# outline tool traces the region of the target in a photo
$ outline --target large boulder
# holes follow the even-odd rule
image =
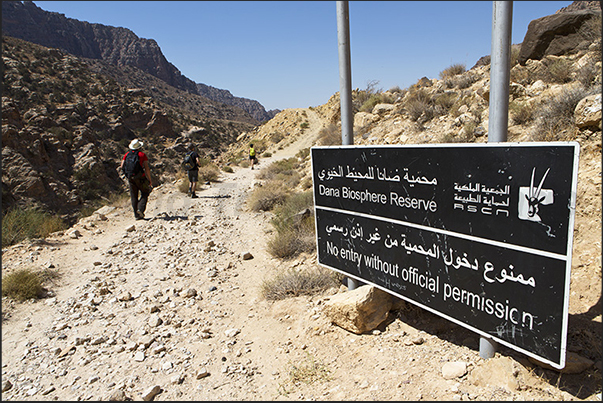
[[[368,285],[364,285],[353,290],[331,296],[325,303],[323,313],[335,324],[347,330],[356,334],[360,334],[368,332],[376,328],[387,319],[389,312],[392,307],[392,296],[389,294],[375,287]]]
[[[588,96],[582,99],[578,104],[575,109],[574,115],[576,126],[580,128],[595,127],[601,128],[602,110],[602,96],[600,93]]]
[[[580,48],[588,48],[589,41],[581,35],[579,31],[583,24],[592,18],[601,15],[601,12],[589,10],[581,10],[583,11],[567,12],[547,16],[531,21],[528,26],[527,32],[522,43],[518,59],[519,64],[525,65],[526,61],[530,59],[540,60],[547,55],[563,55]]]

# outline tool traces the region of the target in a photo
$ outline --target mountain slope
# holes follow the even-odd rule
[[[3,34],[52,48],[57,48],[79,57],[101,60],[109,64],[121,67],[135,67],[159,79],[176,88],[193,94],[205,96],[215,101],[238,107],[246,111],[259,121],[268,120],[273,113],[267,112],[259,102],[235,97],[225,99],[221,95],[213,98],[199,92],[196,83],[183,75],[174,65],[167,61],[155,40],[140,38],[129,29],[89,23],[66,17],[62,14],[43,10],[30,1],[2,1],[2,30]]]

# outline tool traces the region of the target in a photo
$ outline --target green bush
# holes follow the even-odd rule
[[[52,215],[34,208],[23,209],[17,208],[13,208],[6,213],[2,220],[2,247],[9,246],[20,242],[26,239],[41,238],[47,237],[50,233],[65,229],[66,225],[62,219],[56,215]]]

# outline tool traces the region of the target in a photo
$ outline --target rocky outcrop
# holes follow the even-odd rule
[[[575,109],[574,116],[577,127],[582,128],[594,127],[601,130],[602,109],[602,98],[601,94],[595,94],[586,97],[579,102]]]
[[[524,38],[518,58],[518,62],[523,66],[530,59],[539,60],[548,55],[563,55],[574,51],[578,49],[587,49],[591,42],[581,34],[580,30],[583,25],[591,19],[601,15],[601,11],[582,10],[584,11],[566,12],[543,17],[530,22],[527,32]]]

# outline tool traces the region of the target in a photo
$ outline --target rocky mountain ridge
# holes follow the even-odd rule
[[[2,34],[21,39],[51,48],[57,48],[79,57],[101,60],[111,65],[122,67],[128,66],[137,68],[157,78],[178,89],[243,109],[260,122],[268,120],[274,115],[274,111],[267,111],[259,102],[232,96],[225,96],[222,92],[208,91],[201,93],[198,89],[199,85],[185,76],[171,63],[165,57],[155,40],[140,38],[129,29],[89,23],[66,17],[60,13],[45,11],[30,1],[2,1]]]
[[[197,83],[197,90],[200,95],[212,100],[222,102],[228,105],[236,106],[248,112],[252,116],[260,122],[264,122],[269,120],[275,116],[280,110],[277,109],[266,111],[264,107],[257,101],[245,98],[237,97],[233,96],[230,91],[216,88],[205,84]]]

